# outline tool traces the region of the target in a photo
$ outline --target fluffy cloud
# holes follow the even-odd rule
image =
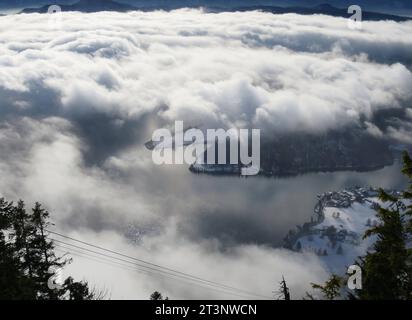
[[[412,28],[412,23],[365,22],[363,31],[354,31],[347,28],[345,19],[322,16],[273,15],[259,12],[208,14],[197,11],[180,10],[175,12],[127,13],[99,13],[95,14],[65,13],[62,18],[62,28],[54,31],[49,28],[48,15],[26,15],[3,17],[1,21],[2,34],[0,86],[2,95],[20,97],[9,102],[9,108],[18,109],[23,113],[38,112],[73,117],[99,113],[124,121],[138,118],[147,113],[154,113],[163,120],[184,119],[189,125],[222,127],[249,126],[279,130],[311,130],[322,131],[358,122],[365,117],[369,119],[376,110],[401,107],[411,101],[412,74],[408,68],[412,54],[412,43],[407,36]],[[37,90],[45,91],[56,98],[46,108]]]
[[[156,168],[142,143],[149,139],[153,130],[176,119],[201,127],[257,127],[282,132],[302,130],[320,132],[349,125],[361,125],[373,135],[409,142],[412,75],[410,71],[412,54],[411,23],[365,22],[363,31],[348,30],[345,19],[322,16],[274,15],[256,12],[208,14],[195,10],[180,10],[169,12],[98,13],[94,14],[64,13],[61,29],[50,29],[47,15],[32,14],[0,17],[2,36],[0,40],[0,194],[12,199],[24,198],[29,204],[39,200],[48,207],[58,228],[74,236],[178,269],[188,271],[216,281],[270,295],[273,286],[284,273],[296,297],[302,297],[310,282],[320,282],[327,274],[316,258],[298,255],[274,247],[279,246],[286,231],[310,217],[316,193],[361,181],[380,186],[392,186],[398,181],[397,170],[388,168],[369,176],[346,173],[328,174],[315,178],[310,175],[294,179],[253,179],[243,180],[190,175],[185,167]],[[94,265],[84,262],[71,266],[74,273],[108,285],[115,297],[146,297],[153,290],[160,289],[174,298],[224,297],[220,294],[123,272],[107,279],[106,274],[115,271],[104,267],[97,273]],[[404,112],[404,119],[391,120],[386,128],[374,123],[374,114],[393,109]],[[129,224],[143,232],[138,246],[133,246],[123,237]]]

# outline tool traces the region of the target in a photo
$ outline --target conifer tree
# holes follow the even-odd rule
[[[160,292],[156,291],[152,293],[150,297],[150,300],[169,300],[169,298],[168,297],[164,298],[163,299],[163,295]]]
[[[282,300],[291,300],[290,293],[290,291],[283,276],[282,277],[282,281],[280,282],[279,295],[281,296]]]
[[[376,236],[377,239],[373,247],[373,251],[366,254],[366,256],[360,259],[360,265],[362,269],[363,283],[363,288],[358,293],[359,299],[383,299],[387,300],[400,299],[410,299],[412,296],[412,270],[410,261],[411,257],[411,253],[406,246],[406,241],[411,231],[411,204],[405,203],[405,200],[412,200],[412,185],[410,184],[408,190],[404,191],[401,195],[395,194],[390,194],[381,189],[379,196],[380,200],[386,205],[377,209],[377,216],[379,223],[366,232],[365,237]],[[402,172],[412,181],[412,160],[405,151],[403,158],[404,166]]]
[[[14,239],[14,244],[17,255],[21,257],[22,268],[24,272],[27,272],[28,276],[32,279],[34,279],[35,273],[33,269],[34,261],[34,250],[32,240],[32,236],[34,232],[33,226],[30,222],[30,218],[28,213],[26,211],[24,202],[20,200],[17,205],[14,209],[12,213],[11,219],[13,226],[13,231],[11,235]]]
[[[46,230],[50,226],[49,217],[49,212],[41,207],[40,203],[36,203],[34,208],[32,209],[32,213],[30,217],[30,222],[34,227],[32,238],[32,245],[35,250],[35,254],[33,255],[34,263],[31,269],[36,271],[37,289],[40,299],[58,299],[58,291],[48,288],[48,279],[53,276],[53,273],[57,270],[65,266],[70,260],[64,260],[54,254],[54,245],[52,241],[48,239]]]
[[[89,287],[87,282],[75,282],[73,278],[72,277],[68,277],[65,281],[62,289],[61,292],[64,295],[66,295],[68,300],[90,300],[94,299],[94,293],[90,292]]]
[[[32,281],[23,273],[20,260],[18,254],[16,254],[15,242],[9,241],[11,235],[12,221],[12,217],[14,209],[13,204],[4,200],[5,199],[0,198],[0,300],[9,299],[34,299],[35,295],[32,289],[34,286]]]
[[[47,229],[49,225],[49,213],[37,203],[31,213],[27,212],[23,201],[19,201],[16,206],[0,198],[0,299],[61,299],[81,300],[101,298],[105,295],[90,290],[87,282],[75,282],[70,276],[64,283],[63,288],[59,290],[49,288],[48,281],[54,274],[51,270],[64,267],[69,261],[61,259],[55,255],[53,242],[48,236]]]
[[[326,281],[324,285],[321,285],[312,283],[312,288],[320,291],[324,299],[331,300],[335,300],[335,299],[340,297],[341,296],[342,278],[336,275],[337,274],[332,274],[332,276]],[[307,293],[307,296],[311,299],[313,299],[313,296]]]

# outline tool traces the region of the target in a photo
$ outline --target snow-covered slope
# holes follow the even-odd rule
[[[315,208],[315,213],[310,222],[298,227],[297,231],[290,231],[288,235],[285,239],[285,246],[295,251],[310,252],[317,254],[331,272],[339,274],[345,273],[348,266],[353,264],[358,257],[364,255],[368,249],[370,249],[376,239],[373,237],[363,239],[366,230],[378,223],[375,210],[377,206],[382,204],[377,197],[378,193],[376,189],[368,188],[353,188],[337,192],[329,192],[318,196],[319,200]],[[389,192],[396,193],[394,190]]]

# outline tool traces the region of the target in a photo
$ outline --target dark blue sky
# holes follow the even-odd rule
[[[162,3],[170,5],[176,5],[194,4],[198,3],[203,5],[206,4],[213,6],[239,6],[263,4],[264,5],[278,5],[282,6],[287,5],[291,5],[312,6],[323,3],[329,3],[339,7],[346,7],[352,4],[358,4],[364,7],[364,10],[376,10],[390,12],[396,12],[400,13],[404,10],[408,11],[412,10],[412,0],[346,0],[115,0],[119,2],[124,2],[136,5],[158,4]],[[23,8],[55,3],[61,4],[77,2],[79,0],[0,0],[0,9]]]

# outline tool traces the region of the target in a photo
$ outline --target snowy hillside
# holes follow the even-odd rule
[[[378,193],[377,189],[367,188],[353,188],[337,192],[329,192],[322,195],[318,196],[318,202],[315,208],[315,213],[310,222],[298,227],[297,231],[290,231],[288,235],[285,239],[285,246],[295,251],[308,252],[308,251],[318,255],[325,264],[328,269],[333,273],[342,274],[346,272],[348,266],[353,264],[357,257],[364,255],[374,242],[374,237],[363,239],[362,238],[366,230],[377,223],[375,207],[382,204],[377,197]],[[397,193],[392,190],[391,193]]]

